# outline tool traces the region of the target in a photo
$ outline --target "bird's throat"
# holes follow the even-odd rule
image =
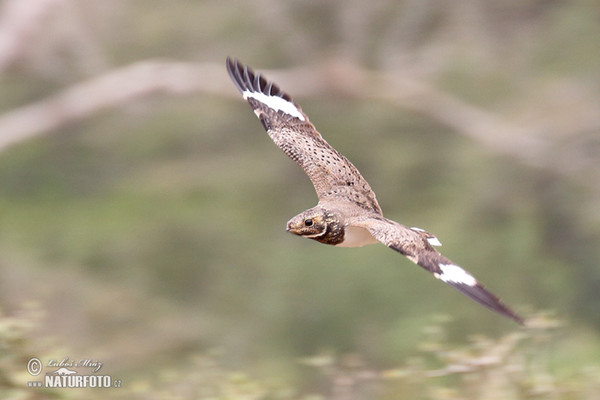
[[[324,234],[314,237],[310,238],[321,243],[331,245],[338,245],[344,241],[344,229],[343,225],[338,222],[334,220],[329,220],[327,226],[327,228]]]

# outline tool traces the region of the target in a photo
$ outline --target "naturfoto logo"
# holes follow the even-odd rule
[[[35,357],[29,360],[26,367],[28,373],[32,376],[38,376],[44,371],[45,373],[42,380],[30,381],[26,384],[31,388],[108,388],[113,387],[117,388],[121,387],[122,383],[121,379],[114,379],[109,375],[102,375],[98,374],[104,365],[100,360],[89,359],[71,360],[68,356],[60,360],[54,359],[49,360],[44,364],[39,358]]]

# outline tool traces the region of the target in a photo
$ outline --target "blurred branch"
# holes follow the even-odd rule
[[[223,93],[227,77],[223,73],[223,68],[212,64],[194,64],[152,60],[135,63],[115,70],[75,85],[49,98],[15,109],[0,116],[0,151],[12,144],[32,137],[48,133],[72,122],[92,115],[104,109],[124,105],[142,97],[158,93],[166,93],[175,95],[200,91],[218,94]]]
[[[581,149],[576,146],[565,148],[544,137],[544,127],[519,127],[494,114],[469,104],[437,89],[425,82],[419,82],[411,77],[388,73],[370,72],[345,63],[330,62],[322,65],[299,68],[283,72],[267,71],[267,76],[285,85],[286,90],[297,96],[313,96],[337,92],[349,97],[391,102],[401,107],[417,111],[484,145],[488,149],[498,154],[510,156],[525,164],[541,167],[556,173],[573,177],[585,170],[589,162],[581,162]],[[224,71],[224,66],[212,63],[200,64],[159,60],[147,60],[123,67],[75,85],[49,98],[24,106],[0,115],[0,151],[13,143],[57,129],[73,121],[85,118],[107,108],[122,106],[143,97],[160,93],[174,95],[193,93],[208,93],[221,96],[238,96]],[[592,123],[591,130],[600,127],[600,114]],[[567,164],[581,167],[565,168]]]
[[[4,71],[11,64],[20,57],[28,47],[29,42],[42,32],[43,26],[41,21],[54,6],[64,1],[62,0],[5,0],[0,7],[0,72]]]

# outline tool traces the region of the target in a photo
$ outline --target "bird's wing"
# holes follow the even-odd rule
[[[350,225],[366,228],[376,240],[397,251],[428,271],[432,273],[434,277],[448,284],[467,296],[490,309],[514,320],[520,324],[524,324],[524,320],[508,307],[501,302],[499,298],[490,292],[469,273],[435,250],[432,246],[439,243],[436,238],[432,243],[431,237],[435,237],[419,228],[409,228],[400,224],[382,217],[377,216],[369,218],[360,218],[350,221]]]
[[[381,214],[381,210],[378,204],[374,193],[367,182],[352,163],[326,142],[304,114],[299,106],[294,103],[289,95],[280,90],[279,87],[237,60],[227,58],[226,65],[231,78],[242,95],[248,102],[273,141],[306,172],[312,183],[320,200],[331,198],[342,198],[350,201],[369,211]]]

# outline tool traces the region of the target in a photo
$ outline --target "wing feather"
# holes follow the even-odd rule
[[[255,73],[247,66],[228,57],[226,64],[230,76],[238,89],[250,105],[273,141],[304,170],[310,179],[320,200],[326,200],[332,197],[352,202],[367,210],[381,215],[381,210],[374,193],[368,183],[353,164],[345,157],[326,142],[304,114],[299,106],[292,101],[291,97],[272,82],[266,80],[261,74]]]
[[[434,275],[434,277],[448,284],[475,301],[488,308],[498,313],[514,320],[520,324],[524,323],[523,319],[507,306],[496,296],[490,292],[469,273],[435,250],[428,239],[432,235],[420,229],[415,230],[404,226],[394,221],[382,217],[364,219],[351,222],[352,226],[358,226],[368,229],[373,237],[390,248],[402,254]]]

